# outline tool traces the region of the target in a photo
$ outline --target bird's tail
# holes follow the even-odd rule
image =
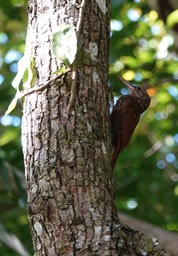
[[[121,147],[119,142],[114,149],[111,160],[111,164],[112,170],[114,169],[117,159],[121,150]]]

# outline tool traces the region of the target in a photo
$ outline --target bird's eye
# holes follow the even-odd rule
[[[141,88],[139,87],[137,87],[137,90],[141,90]]]

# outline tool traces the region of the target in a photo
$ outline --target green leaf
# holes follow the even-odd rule
[[[10,129],[6,129],[1,135],[0,140],[0,147],[1,147],[11,142],[12,141],[13,141],[18,137],[19,133],[19,131],[11,128],[8,128]]]
[[[23,89],[28,89],[34,86],[37,77],[36,76],[35,61],[33,57],[31,57],[24,74],[23,77]]]
[[[1,235],[0,237],[0,241],[10,248],[11,248],[20,255],[28,256],[30,255],[28,251],[26,249],[22,243],[15,234],[11,234],[6,231],[3,225],[3,224],[0,223],[0,231]]]
[[[12,82],[12,86],[17,90],[17,92],[14,98],[10,104],[6,112],[5,111],[5,115],[7,115],[16,107],[17,101],[17,100],[21,98],[22,94],[20,91],[20,88],[19,88],[21,80],[23,79],[23,89],[28,89],[34,86],[34,85],[36,81],[36,76],[35,61],[30,52],[29,54],[24,54],[24,56],[19,60],[18,65],[18,70],[17,74]]]
[[[61,68],[51,74],[65,74],[66,73],[68,69],[64,66],[61,67]]]
[[[166,23],[169,28],[171,28],[178,23],[178,9],[176,9],[176,10],[170,13],[167,17]]]
[[[18,71],[13,81],[12,80],[12,85],[18,92],[19,90],[19,86],[22,79],[29,64],[30,63],[31,53],[27,54],[23,54],[25,55],[18,61]]]
[[[64,64],[68,66],[72,64],[74,61],[76,56],[77,50],[77,38],[76,33],[74,27],[68,24],[61,24],[59,30],[53,34],[53,52],[56,57],[61,60]]]
[[[17,74],[12,82],[12,86],[18,91],[19,91],[19,86],[22,79],[23,79],[23,87],[24,89],[28,89],[34,86],[34,85],[36,81],[36,76],[35,61],[32,55],[31,56],[31,52],[27,53],[25,53],[23,57],[19,60],[18,65],[18,70]]]
[[[7,116],[11,111],[12,113],[12,111],[16,106],[18,99],[22,98],[21,97],[21,93],[18,91],[15,96],[14,98],[11,102],[6,112],[5,111],[5,116]]]

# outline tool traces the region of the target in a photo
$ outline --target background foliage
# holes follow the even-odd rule
[[[138,85],[144,86],[152,97],[151,106],[142,116],[139,124],[130,143],[120,156],[114,173],[116,194],[116,203],[119,209],[147,221],[169,230],[178,231],[178,221],[177,217],[178,207],[178,128],[177,110],[178,92],[177,50],[171,33],[155,11],[149,8],[147,2],[139,0],[132,1],[124,0],[112,0],[111,40],[110,49],[110,80],[115,98],[128,92],[117,78],[118,74]],[[4,1],[0,0],[0,122],[0,230],[1,234],[0,245],[0,254],[8,256],[19,255],[32,255],[32,246],[26,213],[24,173],[20,136],[21,114],[21,103],[8,117],[3,116],[15,93],[11,83],[17,71],[17,62],[22,56],[24,49],[27,21],[27,0],[10,0]],[[15,238],[20,240],[25,248],[20,244],[16,247],[13,242]],[[8,241],[7,234],[11,235]]]

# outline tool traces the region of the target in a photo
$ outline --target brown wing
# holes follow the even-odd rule
[[[113,110],[111,114],[111,123],[112,143],[115,148],[114,151],[112,158],[112,167],[114,168],[115,163],[117,159],[118,155],[124,148],[128,143],[130,139],[139,120],[139,115],[140,117],[138,106],[134,99],[129,95],[125,96],[122,96],[118,101]]]

